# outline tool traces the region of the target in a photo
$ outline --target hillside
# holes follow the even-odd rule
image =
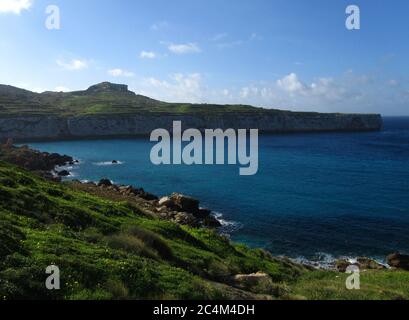
[[[39,140],[50,139],[55,140],[148,135],[155,129],[160,128],[171,130],[173,121],[182,121],[185,128],[212,129],[257,129],[261,132],[275,133],[290,132],[353,131],[361,131],[382,130],[382,116],[375,114],[330,114],[286,111],[266,109],[243,105],[223,105],[176,103],[166,103],[136,94],[128,90],[127,86],[105,82],[91,87],[86,90],[66,93],[46,92],[39,94],[8,86],[0,85],[0,139],[14,138],[20,140]]]
[[[271,113],[278,112],[278,110],[266,110],[249,106],[239,105],[219,105],[203,104],[169,103],[163,102],[130,92],[127,86],[105,82],[92,86],[86,90],[66,93],[62,92],[52,92],[36,93],[10,86],[0,85],[0,117],[28,116],[56,116],[69,117],[91,115],[117,115],[155,113],[170,113],[174,114],[195,113],[224,112],[267,112]]]
[[[0,299],[221,299],[409,299],[409,272],[394,270],[364,270],[361,277],[361,291],[350,291],[345,289],[345,274],[329,271],[313,270],[296,264],[285,258],[276,258],[262,250],[255,250],[233,243],[210,228],[188,226],[162,218],[152,209],[156,202],[132,195],[121,196],[110,187],[104,188],[91,184],[50,182],[32,173],[0,161]],[[45,268],[54,263],[61,269],[61,291],[49,291],[44,288]]]

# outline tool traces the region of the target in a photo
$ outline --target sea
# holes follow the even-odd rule
[[[371,257],[383,262],[388,254],[397,251],[409,254],[409,117],[384,117],[384,130],[379,132],[331,133],[308,133],[259,135],[259,172],[253,176],[240,176],[238,165],[205,165],[201,166],[175,165],[154,166],[150,160],[150,151],[154,144],[147,138],[27,143],[32,147],[39,150],[70,155],[79,160],[79,164],[68,168],[72,175],[68,178],[86,181],[97,181],[102,178],[110,178],[114,183],[143,187],[146,191],[162,196],[177,192],[192,196],[201,200],[201,206],[211,209],[224,225],[219,231],[230,237],[232,241],[267,250],[273,254],[287,256],[296,260],[314,261],[324,264],[340,257],[354,258],[360,256]],[[117,160],[118,164],[112,164],[112,160]]]

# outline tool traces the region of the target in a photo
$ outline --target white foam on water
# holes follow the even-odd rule
[[[212,213],[222,226],[220,228],[221,233],[228,236],[231,233],[237,231],[243,227],[243,226],[241,223],[233,221],[228,221],[230,220],[223,219],[223,214],[219,212],[214,212]]]
[[[104,162],[99,162],[93,163],[93,165],[98,166],[112,166],[121,165],[125,163],[120,161],[119,161],[116,163],[111,162],[113,161],[106,161]]]

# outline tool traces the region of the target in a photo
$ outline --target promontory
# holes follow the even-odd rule
[[[209,129],[221,128],[246,129],[258,129],[262,132],[271,133],[338,131],[376,131],[382,129],[382,117],[378,114],[356,114],[296,112],[259,108],[246,105],[228,105],[173,103],[162,102],[140,95],[128,90],[128,86],[103,82],[83,91],[67,92],[49,92],[37,93],[5,85],[0,85],[0,139],[29,140],[50,140],[117,137],[148,135],[157,128],[171,129],[173,121],[181,121],[186,128]]]

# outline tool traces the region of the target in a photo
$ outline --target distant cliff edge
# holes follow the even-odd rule
[[[46,92],[39,94],[9,86],[0,85],[0,139],[12,138],[17,140],[70,139],[148,135],[155,129],[160,128],[171,129],[173,121],[182,121],[183,128],[212,129],[220,128],[249,129],[258,129],[262,132],[272,133],[339,131],[372,131],[381,130],[383,125],[382,116],[375,114],[329,114],[302,112],[295,112],[265,109],[242,105],[222,105],[200,104],[167,103],[148,98],[129,91],[127,85],[118,85],[105,82],[91,87],[87,90],[67,93]]]

